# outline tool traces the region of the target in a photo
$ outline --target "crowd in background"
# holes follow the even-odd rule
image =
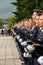
[[[11,33],[11,29],[1,29],[0,35],[1,33],[2,37],[3,35],[7,36],[8,34],[10,37]]]

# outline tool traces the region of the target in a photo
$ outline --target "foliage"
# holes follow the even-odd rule
[[[3,28],[3,24],[4,24],[2,19],[0,19],[0,28]]]
[[[42,9],[43,11],[43,0],[15,0],[17,1],[12,3],[15,7],[16,5],[16,10],[18,11],[12,13],[15,14],[17,18],[17,21],[21,20],[25,18],[30,18],[32,14],[34,9],[40,9],[38,10]]]
[[[16,17],[14,16],[13,16],[9,18],[8,27],[9,28],[13,27],[12,26],[16,21]]]

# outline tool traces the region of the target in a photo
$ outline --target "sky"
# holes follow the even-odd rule
[[[11,2],[15,2],[17,0],[0,0],[0,18],[8,18],[12,16],[13,16],[12,11],[16,11],[16,7],[13,7],[15,6],[11,4]]]

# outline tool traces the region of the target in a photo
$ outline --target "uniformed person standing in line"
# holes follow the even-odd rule
[[[1,34],[3,35],[3,30],[2,28]]]

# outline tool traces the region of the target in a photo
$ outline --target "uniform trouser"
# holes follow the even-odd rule
[[[38,64],[37,59],[38,58],[24,58],[25,64],[27,65],[41,65],[39,64]]]

